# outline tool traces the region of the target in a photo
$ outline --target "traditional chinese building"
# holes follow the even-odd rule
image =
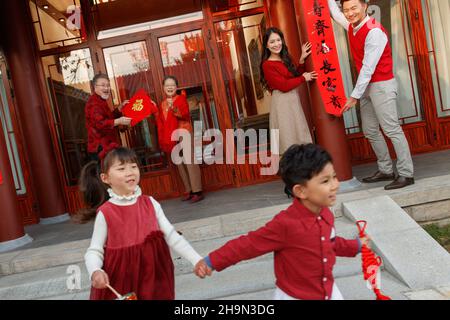
[[[283,30],[291,53],[296,62],[300,56],[302,42],[308,39],[305,4],[326,5],[326,0],[103,0],[2,0],[0,4],[0,215],[0,244],[26,243],[23,225],[63,221],[83,205],[77,187],[80,169],[86,162],[86,133],[84,115],[84,105],[92,91],[90,81],[96,73],[103,72],[110,76],[112,88],[111,107],[121,103],[143,87],[157,103],[163,98],[162,78],[169,74],[175,75],[188,98],[192,120],[202,121],[203,129],[231,129],[268,128],[270,95],[262,89],[259,79],[259,67],[263,33],[268,26],[276,26]],[[369,10],[387,29],[393,49],[396,78],[399,83],[398,104],[402,125],[414,154],[450,148],[450,8],[450,0],[372,0]],[[340,180],[349,180],[353,177],[351,165],[376,160],[370,146],[362,134],[359,111],[355,109],[338,118],[326,114],[318,89],[319,84],[333,89],[336,81],[331,77],[317,84],[300,88],[303,107],[316,141],[330,150],[334,157]],[[122,143],[136,150],[142,165],[142,186],[145,192],[160,200],[179,196],[184,189],[176,171],[159,148],[154,123],[145,121],[121,134]],[[277,177],[260,175],[261,164],[227,164],[201,165],[205,192],[271,181]],[[344,31],[334,24],[334,33],[345,92],[349,94],[356,79]],[[264,141],[257,141],[247,147],[246,157],[250,157]],[[318,25],[323,33],[331,32],[332,20],[325,20]],[[324,43],[320,50],[331,50]]]

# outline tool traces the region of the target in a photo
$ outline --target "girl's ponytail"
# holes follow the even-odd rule
[[[82,169],[79,184],[79,188],[83,195],[83,199],[87,207],[80,210],[72,217],[72,221],[79,224],[84,224],[95,218],[97,209],[106,201],[108,200],[108,196],[107,189],[103,182],[100,179],[100,170],[98,162],[94,161],[87,163]]]

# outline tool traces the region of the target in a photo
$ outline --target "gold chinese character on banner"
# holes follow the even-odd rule
[[[144,106],[143,103],[143,99],[138,99],[133,105],[132,110],[134,111],[138,111],[138,112],[143,110]]]

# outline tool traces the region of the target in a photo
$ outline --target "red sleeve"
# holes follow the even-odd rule
[[[117,109],[119,108],[115,108],[112,113],[113,113],[114,119],[116,119],[122,117],[122,112]]]
[[[278,215],[264,226],[257,230],[235,239],[228,242],[220,248],[210,253],[209,256],[211,263],[215,270],[220,271],[241,261],[250,259],[275,251],[282,249],[285,244],[285,237],[286,233],[284,225]]]
[[[272,64],[264,63],[263,68],[264,76],[266,80],[269,87],[274,90],[279,90],[283,92],[288,92],[301,85],[307,80],[302,76],[290,78],[286,78],[279,69],[279,67]]]
[[[189,105],[185,96],[183,95],[179,95],[175,102],[175,106],[177,107],[179,112],[174,114],[178,117],[178,118],[185,121],[189,121],[190,120]]]
[[[301,75],[306,72],[305,68],[305,64],[299,64],[299,67],[298,65],[297,70]]]
[[[335,254],[336,252],[336,256],[345,257],[355,257],[359,252],[359,243],[357,239],[353,240],[348,240],[341,237],[335,237],[334,244],[333,243]]]
[[[98,130],[113,129],[114,127],[114,119],[108,118],[104,113],[102,109],[98,105],[94,104],[92,104],[90,110],[90,118],[91,120],[89,124],[91,126]]]

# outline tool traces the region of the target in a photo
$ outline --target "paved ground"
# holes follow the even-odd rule
[[[186,204],[177,199],[163,201],[162,206],[167,216],[172,223],[177,223],[210,217],[246,210],[268,207],[290,202],[283,192],[283,186],[281,181],[273,182],[236,189],[231,189],[208,193],[205,200],[196,204]],[[34,225],[26,227],[26,232],[34,239],[32,243],[19,249],[20,250],[38,247],[91,238],[93,223],[80,226],[67,222],[62,224],[44,226],[40,225]],[[414,160],[416,172],[415,179],[420,179],[450,174],[450,150],[433,153],[415,156]],[[359,179],[371,174],[377,169],[375,163],[353,167],[353,173]],[[383,185],[384,183],[372,185],[361,185],[360,190]]]

